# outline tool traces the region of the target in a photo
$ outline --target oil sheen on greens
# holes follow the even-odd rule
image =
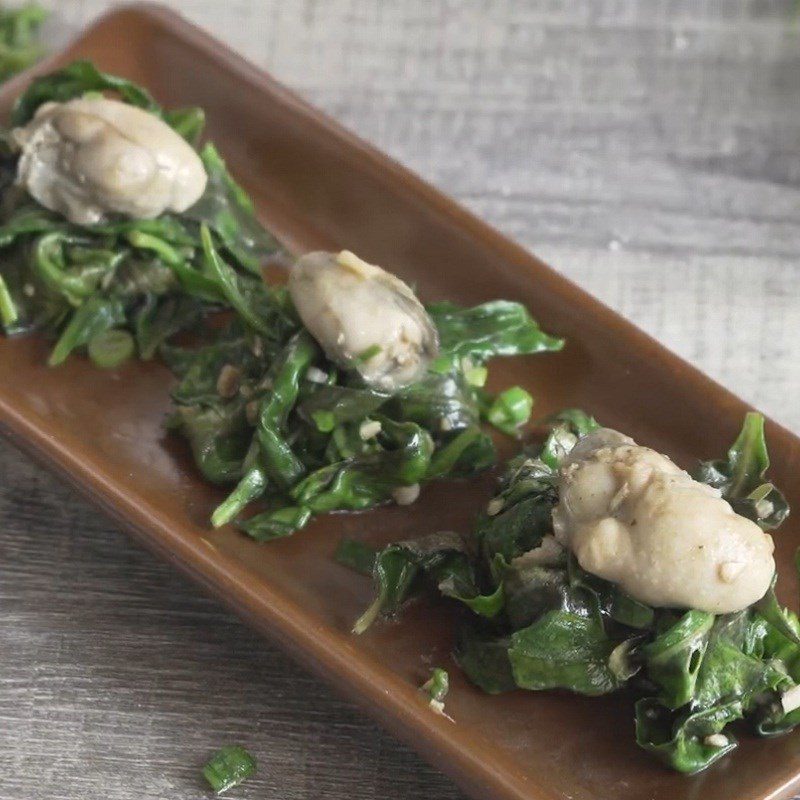
[[[583,571],[567,550],[544,564],[522,557],[552,532],[551,512],[558,500],[557,475],[559,464],[580,436],[597,426],[594,420],[575,410],[559,414],[544,445],[511,461],[498,491],[468,542],[451,532],[391,545],[377,553],[350,541],[340,547],[338,560],[362,571],[371,565],[377,591],[375,601],[356,624],[356,632],[362,631],[380,615],[393,612],[427,584],[469,608],[468,620],[460,634],[455,658],[472,682],[490,694],[519,688],[532,690],[563,689],[594,697],[628,687],[635,695],[635,736],[638,744],[671,767],[686,774],[700,771],[736,747],[737,741],[727,726],[743,718],[758,735],[771,736],[787,731],[800,722],[800,702],[781,701],[800,684],[800,625],[795,614],[779,605],[772,588],[762,600],[741,612],[717,616],[703,611],[651,608],[625,595],[612,584]],[[762,417],[752,412],[726,458],[699,464],[694,477],[719,488],[734,507],[766,529],[774,529],[789,513],[784,497],[765,477],[769,465]]]
[[[182,215],[166,214],[151,220],[114,219],[94,226],[75,225],[40,206],[13,184],[17,158],[9,148],[0,165],[0,322],[7,336],[44,330],[56,339],[48,361],[58,366],[74,351],[85,350],[99,367],[114,368],[135,352],[143,360],[161,356],[176,375],[169,428],[186,438],[198,468],[207,481],[232,489],[211,519],[215,527],[233,521],[256,500],[260,503],[240,526],[258,541],[284,536],[304,526],[314,514],[338,510],[362,510],[393,499],[412,500],[420,483],[436,478],[469,475],[495,462],[495,446],[480,424],[484,420],[513,436],[528,419],[533,399],[522,387],[511,387],[493,396],[483,388],[490,358],[559,350],[563,342],[544,333],[520,304],[498,300],[466,310],[445,302],[428,308],[441,338],[440,356],[424,379],[390,395],[366,387],[355,372],[336,369],[299,320],[285,288],[268,286],[261,275],[264,262],[279,251],[274,238],[257,223],[250,199],[233,180],[213,144],[199,145],[204,117],[200,108],[166,110],[144,89],[124,79],[98,71],[90,62],[78,62],[34,81],[14,106],[11,125],[25,125],[41,104],[104,91],[159,116],[197,148],[210,179],[204,196]],[[192,346],[176,346],[175,334],[192,331]]]
[[[17,156],[7,150],[0,166],[0,257],[0,322],[9,336],[43,329],[57,337],[49,359],[51,365],[61,364],[72,352],[112,329],[127,332],[134,340],[140,358],[151,359],[161,344],[183,328],[195,326],[206,309],[230,305],[231,294],[243,305],[260,289],[260,261],[277,250],[276,242],[256,223],[250,201],[232,180],[213,144],[205,144],[199,151],[209,177],[207,192],[189,213],[136,221],[120,217],[87,227],[69,223],[61,215],[45,209],[14,184]],[[111,91],[121,99],[158,115],[192,143],[196,143],[203,129],[203,112],[198,108],[164,111],[145,90],[121,78],[101,73],[89,62],[75,62],[61,71],[36,79],[15,104],[11,120],[14,127],[28,122],[42,102],[63,101],[92,92]],[[210,259],[216,247],[225,259],[224,269],[215,269]],[[206,245],[201,234],[208,229]]]

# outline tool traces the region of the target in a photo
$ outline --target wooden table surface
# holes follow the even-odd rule
[[[800,36],[794,0],[465,0],[188,0],[171,4],[531,249],[718,380],[800,433]],[[236,797],[296,800],[460,798],[456,787],[161,563],[8,444],[0,445],[0,798],[27,800],[179,800],[206,796],[197,767],[222,742],[244,742],[261,761],[258,776],[236,792]],[[58,0],[47,35],[56,43],[112,4],[97,0]]]

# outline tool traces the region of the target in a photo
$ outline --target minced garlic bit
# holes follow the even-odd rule
[[[417,483],[407,486],[400,486],[395,488],[392,492],[392,496],[398,505],[411,505],[417,500],[420,494],[420,487]]]
[[[730,742],[727,736],[721,733],[715,733],[705,737],[703,741],[706,746],[720,748],[728,746]]]
[[[233,398],[239,390],[241,375],[241,370],[230,364],[225,364],[221,369],[216,383],[217,393],[223,398]]]
[[[380,422],[376,420],[366,420],[359,426],[359,435],[362,441],[366,441],[378,435],[382,431],[382,426]]]
[[[500,497],[496,497],[489,501],[486,510],[487,516],[495,516],[501,512],[505,504],[504,499]]]
[[[800,707],[800,685],[791,688],[782,694],[781,703],[784,713],[789,713]]]
[[[429,702],[429,708],[436,713],[445,716],[444,708],[445,708],[444,702],[431,699]]]
[[[308,368],[305,378],[309,381],[315,383],[324,384],[327,382],[329,377],[327,373],[320,369],[314,366]]]
[[[249,424],[254,425],[258,422],[260,404],[258,400],[252,400],[246,404],[245,408],[246,418]]]

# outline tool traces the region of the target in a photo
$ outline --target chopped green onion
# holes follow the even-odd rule
[[[312,413],[311,416],[317,428],[320,432],[327,433],[333,431],[336,426],[336,421],[335,416],[332,412],[325,410],[320,410]]]
[[[4,280],[0,275],[0,320],[4,327],[8,328],[18,321],[19,317],[18,311]]]
[[[430,678],[420,687],[420,691],[426,694],[428,698],[430,707],[435,711],[440,714],[444,712],[444,702],[449,690],[449,676],[446,670],[437,667],[432,669]]]
[[[222,747],[206,764],[203,768],[203,775],[211,786],[215,793],[220,794],[238,785],[253,774],[256,769],[256,763],[252,756],[243,747],[236,745]]]
[[[482,387],[485,385],[488,375],[488,369],[484,366],[471,366],[465,370],[464,374],[467,381],[471,386]]]
[[[90,298],[75,311],[67,325],[62,332],[48,359],[48,364],[53,367],[62,363],[74,349],[87,345],[93,338],[117,325],[121,324],[125,321],[124,306],[118,298],[107,298],[97,295]]]
[[[135,344],[132,336],[126,331],[118,329],[109,329],[94,336],[87,344],[87,349],[89,357],[96,366],[106,369],[114,369],[132,357],[135,351]]]
[[[533,404],[533,399],[527,391],[517,385],[500,393],[494,400],[487,412],[487,420],[496,427],[509,435],[516,435],[520,426],[524,424],[529,420]]]
[[[429,364],[429,370],[438,374],[446,374],[453,369],[455,362],[454,358],[450,355],[441,355]]]

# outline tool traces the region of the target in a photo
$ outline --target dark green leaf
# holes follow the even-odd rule
[[[651,642],[642,648],[647,667],[648,677],[659,687],[659,700],[669,708],[679,708],[693,699],[700,669],[714,622],[714,615],[700,610],[690,610]]]
[[[439,332],[442,355],[460,359],[468,357],[482,362],[494,356],[508,356],[560,350],[563,346],[563,340],[549,336],[540,329],[525,307],[517,303],[501,300],[497,300],[467,309],[460,308],[449,302],[443,302],[430,305],[428,310]]]
[[[250,447],[251,433],[242,404],[236,403],[223,408],[219,405],[205,407],[198,405],[179,406],[176,411],[174,426],[189,442],[195,462],[206,479],[213,483],[227,483],[241,479],[245,458]]]
[[[161,111],[160,107],[146,90],[123,78],[100,72],[90,61],[76,61],[60,70],[34,79],[28,88],[16,101],[11,116],[11,125],[16,126],[23,125],[31,119],[39,106],[46,102],[63,102],[90,92],[111,91],[119,95],[123,101],[160,115]]]
[[[314,415],[323,412],[329,415],[330,426],[329,431],[338,425],[362,420],[380,408],[387,400],[387,395],[368,388],[356,388],[345,386],[316,384],[314,388],[298,405],[298,413],[308,421],[316,419]]]
[[[467,475],[479,472],[489,467],[495,462],[496,453],[492,439],[477,426],[472,426],[457,433],[438,445],[431,460],[426,478],[431,479],[443,477],[450,475]]]
[[[719,489],[733,507],[736,512],[753,520],[766,530],[777,528],[789,514],[789,507],[782,493],[765,479],[770,464],[765,437],[763,415],[750,411],[746,416],[741,432],[729,450],[727,459],[701,462],[693,475],[696,479]]]
[[[267,541],[288,536],[301,529],[308,523],[311,517],[311,511],[301,506],[289,506],[284,505],[256,515],[238,524],[243,531],[257,541]]]
[[[496,694],[517,689],[509,657],[510,639],[468,629],[461,633],[454,655],[455,659],[470,681],[489,694]]]
[[[192,328],[200,321],[202,314],[202,307],[198,301],[191,297],[176,295],[160,300],[150,295],[135,316],[134,329],[140,358],[144,360],[152,359],[160,347],[178,332]]]
[[[277,242],[257,221],[251,200],[239,185],[234,181],[216,148],[210,143],[205,145],[200,155],[208,175],[208,185],[202,198],[186,212],[186,216],[210,227],[219,238],[228,252],[234,257],[240,266],[258,276],[262,262],[280,250]]]
[[[372,576],[374,570],[376,558],[379,552],[377,548],[360,541],[346,539],[341,541],[334,556],[337,562],[361,574]]]
[[[556,610],[548,612],[530,626],[512,634],[509,656],[515,681],[518,687],[535,690],[563,688],[582,694],[595,695],[608,693],[620,687],[620,682],[609,665],[609,659],[617,643],[608,638],[598,617],[579,614],[567,611]]]
[[[400,423],[381,417],[382,430],[379,437],[382,450],[369,452],[313,472],[291,489],[291,494],[296,500],[318,513],[342,509],[357,510],[367,508],[389,499],[394,489],[419,483],[426,475],[434,447],[429,434],[422,428],[412,423]]]
[[[205,125],[205,112],[200,107],[190,107],[188,108],[163,111],[163,118],[166,123],[191,144],[196,147],[201,136]]]
[[[301,331],[292,338],[271,367],[271,391],[261,403],[257,428],[263,464],[268,476],[279,486],[292,487],[305,471],[305,467],[294,453],[286,437],[286,421],[298,398],[300,381],[319,353],[319,349],[307,332]],[[304,496],[298,495],[301,505],[306,505]]]
[[[636,739],[639,746],[652,753],[672,768],[680,772],[691,774],[701,771],[736,747],[736,739],[729,733],[721,733],[729,723],[742,717],[741,703],[736,699],[693,713],[685,711],[676,714],[653,698],[643,698],[636,703]],[[717,740],[714,734],[720,734],[724,738]]]
[[[227,301],[251,327],[263,333],[269,333],[268,321],[262,318],[251,303],[241,284],[242,280],[231,267],[224,262],[215,248],[210,231],[204,223],[201,227],[201,238],[206,268],[217,284],[220,291]]]
[[[48,360],[50,366],[60,365],[74,349],[85,345],[94,337],[100,333],[125,322],[125,312],[122,303],[115,299],[107,299],[96,296],[90,298],[77,309],[62,333]]]
[[[376,588],[376,598],[354,625],[353,632],[359,634],[364,632],[380,615],[395,612],[409,596],[414,586],[415,580],[420,574],[427,575],[436,585],[446,581],[455,589],[468,591],[474,583],[463,541],[455,533],[442,532],[419,539],[388,545],[375,556],[373,576]],[[465,586],[464,575],[470,586]]]
[[[19,321],[19,313],[5,281],[0,274],[0,322],[5,330],[10,330]]]

